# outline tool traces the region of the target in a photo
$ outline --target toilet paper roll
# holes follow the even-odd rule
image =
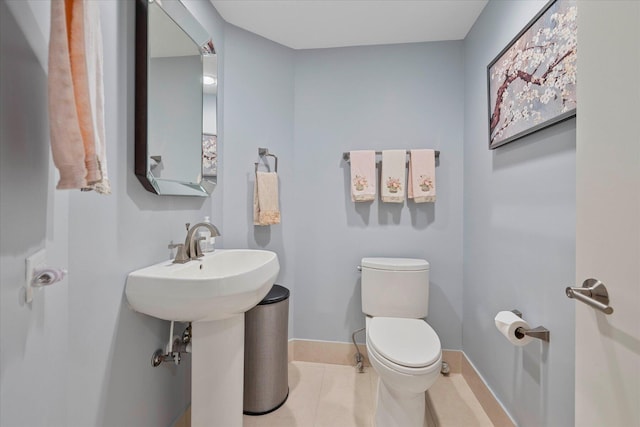
[[[530,329],[529,324],[511,311],[500,311],[495,318],[495,324],[497,329],[513,344],[517,346],[523,346],[529,343],[533,339],[526,335],[519,338],[516,335],[516,330],[521,327],[527,330]]]

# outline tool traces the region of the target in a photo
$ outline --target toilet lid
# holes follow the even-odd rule
[[[428,366],[436,362],[441,355],[441,343],[435,331],[422,319],[391,318],[383,317],[373,317],[370,322],[367,334],[370,345],[382,356],[396,364],[407,367],[416,368]]]

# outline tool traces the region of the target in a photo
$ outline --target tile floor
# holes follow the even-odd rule
[[[352,366],[326,364],[295,361],[289,364],[289,378],[290,394],[285,404],[273,413],[260,416],[244,416],[244,427],[372,427],[375,402],[375,394],[378,378],[372,367],[365,368],[365,373],[357,373]],[[451,374],[447,377],[441,376],[428,393],[427,404],[431,411],[433,424],[442,427],[492,427],[493,425],[460,374]]]

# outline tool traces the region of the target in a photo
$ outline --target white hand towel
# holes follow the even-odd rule
[[[396,203],[403,203],[405,198],[406,154],[406,150],[384,150],[382,153],[382,167],[381,190],[381,198],[383,202]]]
[[[257,171],[254,189],[254,225],[271,225],[280,223],[280,215],[278,195],[278,177],[276,172],[265,172]]]
[[[435,179],[435,151],[430,149],[424,149],[420,150],[410,150],[409,174],[408,187],[408,197],[414,200],[414,203],[435,202],[436,198]]]
[[[375,156],[375,151],[371,150],[364,150],[360,151],[350,151],[351,185],[351,195],[352,201],[357,202],[371,201],[375,200],[376,190],[376,179]]]
[[[111,191],[107,168],[106,139],[104,111],[103,53],[103,46],[99,6],[97,1],[85,1],[85,35],[86,59],[89,82],[89,92],[92,110],[93,128],[95,147],[95,154],[99,175],[97,181],[89,183],[86,189],[91,189],[101,194],[110,194]]]

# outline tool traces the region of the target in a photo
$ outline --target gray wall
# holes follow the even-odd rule
[[[294,51],[232,25],[225,24],[224,92],[223,109],[224,137],[220,147],[223,157],[224,173],[222,177],[224,217],[224,248],[259,248],[276,251],[281,266],[277,281],[296,295],[294,273],[296,251],[294,239],[297,200],[295,192],[297,179],[294,175],[293,140],[294,98]],[[278,157],[278,164],[281,224],[269,226],[253,226],[253,188],[255,173],[254,163],[259,161],[258,147],[265,147]],[[274,159],[269,157],[264,159],[274,169]],[[290,300],[290,313],[294,312],[295,298]],[[293,331],[291,314],[289,329],[290,337]],[[260,161],[260,170],[268,170]]]
[[[48,28],[38,27],[21,28],[3,0],[0,4],[1,66],[0,220],[2,232],[0,250],[1,351],[0,372],[0,424],[4,426],[170,426],[190,402],[190,370],[188,359],[179,367],[152,368],[149,362],[152,352],[165,344],[169,323],[133,312],[128,308],[123,294],[126,276],[130,271],[169,258],[168,242],[184,240],[184,224],[212,215],[214,222],[221,216],[217,195],[210,199],[169,197],[158,197],[144,190],[133,173],[134,2],[101,1],[104,42],[106,128],[112,195],[53,190],[58,176],[49,159],[46,73],[34,49],[47,43],[47,38],[31,45],[34,32],[48,36]],[[68,267],[69,276],[61,283],[39,292],[31,305],[18,304],[18,295],[24,273],[24,258],[45,245],[50,265]],[[47,9],[17,0],[11,7],[21,12],[22,22],[48,22],[48,16],[32,16]],[[209,2],[199,2],[209,15],[209,27],[223,24]]]
[[[530,2],[490,1],[465,40],[464,184],[464,288],[463,349],[492,389],[520,426],[573,426],[574,384],[574,303],[564,296],[564,288],[575,280],[575,119],[554,126],[492,151],[487,150],[486,66],[544,5],[545,1]],[[520,309],[532,327],[543,325],[551,331],[551,344],[536,341],[522,348],[513,347],[496,330],[493,319],[497,311]]]
[[[462,173],[463,58],[462,41],[300,51],[296,53],[295,88],[295,111],[296,249],[295,338],[349,342],[352,331],[364,326],[360,295],[360,275],[355,269],[363,256],[425,257],[431,264],[431,287],[429,321],[441,338],[444,348],[461,349],[462,289]],[[432,148],[442,151],[437,171],[437,202],[420,204],[409,202],[402,204],[351,202],[349,164],[342,160],[342,152],[357,149]]]
[[[70,372],[68,341],[68,280],[44,292],[37,293],[34,301],[29,307],[19,300],[25,275],[25,258],[46,245],[48,250],[47,261],[53,265],[66,265],[68,257],[68,192],[61,192],[54,197],[55,179],[48,145],[47,96],[47,75],[39,61],[44,57],[41,52],[35,53],[5,2],[0,0],[0,266],[0,426],[42,426],[67,424],[67,403],[68,389],[65,385]],[[27,13],[22,13],[22,23],[29,23],[37,29],[36,17],[29,8]],[[45,397],[36,405],[25,405],[40,396]],[[33,42],[45,42],[41,34],[35,34],[41,37]]]
[[[439,333],[446,348],[461,348],[462,264],[462,129],[460,125],[463,108],[463,80],[462,43],[456,42],[306,51],[296,52],[231,25],[225,26],[224,140],[220,146],[226,168],[222,177],[225,247],[267,248],[278,253],[281,264],[279,282],[292,290],[289,333],[291,337],[348,342],[352,331],[365,324],[360,305],[359,276],[355,269],[361,257],[375,255],[424,257],[432,261],[432,299],[429,321]],[[402,206],[374,204],[354,205],[348,193],[348,165],[341,160],[342,151],[366,148],[394,148],[431,147],[444,151],[438,170],[439,199],[435,205],[407,203]],[[279,157],[280,194],[282,223],[271,227],[251,227],[254,168],[258,147],[267,147]]]

